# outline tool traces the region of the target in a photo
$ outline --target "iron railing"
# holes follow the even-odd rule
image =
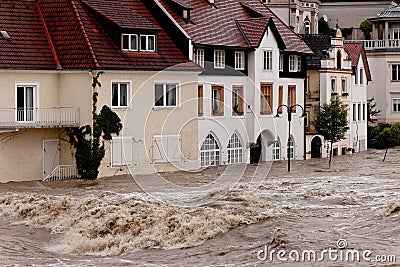
[[[3,109],[5,108],[0,109],[0,127],[19,128],[19,127],[30,128],[40,128],[67,127],[78,127],[80,123],[80,113],[79,108],[71,108],[20,108],[16,109],[10,108]]]

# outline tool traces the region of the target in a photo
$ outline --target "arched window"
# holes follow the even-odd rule
[[[289,141],[288,139],[287,148],[287,158],[294,159],[294,141],[292,136],[291,135]]]
[[[304,33],[306,34],[310,34],[310,22],[309,21],[305,21],[303,26],[304,28]]]
[[[341,63],[342,59],[341,58],[341,54],[340,49],[337,53],[337,69],[341,69]]]
[[[215,166],[220,164],[220,150],[217,142],[212,134],[208,134],[208,135],[203,142],[200,151],[201,167]]]
[[[279,160],[281,159],[280,144],[279,140],[276,140],[273,145],[272,152],[273,156],[273,160]]]
[[[228,164],[243,163],[243,148],[242,143],[239,137],[235,132],[231,137],[229,142],[228,145]]]

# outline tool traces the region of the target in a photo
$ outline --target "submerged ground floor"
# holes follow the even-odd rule
[[[9,182],[0,186],[0,232],[2,239],[0,246],[0,262],[5,265],[78,266],[189,266],[259,266],[271,264],[269,258],[265,258],[266,249],[284,250],[295,258],[296,252],[314,251],[319,258],[322,251],[328,249],[355,252],[371,251],[367,261],[361,257],[358,263],[353,260],[331,260],[326,257],[320,262],[313,258],[309,260],[290,261],[290,266],[353,266],[359,264],[363,266],[376,266],[378,260],[395,265],[394,260],[400,261],[400,226],[398,222],[400,206],[400,171],[398,164],[400,149],[391,149],[383,163],[384,150],[372,150],[334,158],[332,168],[328,168],[328,159],[313,159],[305,161],[294,161],[290,174],[286,170],[286,161],[278,161],[273,163],[265,178],[257,189],[252,188],[253,177],[262,170],[256,165],[245,165],[241,179],[224,188],[218,179],[227,174],[225,178],[236,175],[225,166],[212,167],[200,172],[173,172],[150,176],[133,177],[127,175],[102,178],[95,181],[78,180],[54,182]],[[191,197],[190,192],[206,191],[211,201],[203,205],[170,205],[163,201],[174,195],[167,188],[159,186],[161,179],[185,189],[187,194],[176,194],[176,198]],[[271,260],[279,266],[287,266],[287,261],[280,261],[274,253]]]

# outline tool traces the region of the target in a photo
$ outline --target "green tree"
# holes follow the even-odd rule
[[[378,133],[376,138],[379,145],[383,148],[385,148],[385,152],[384,156],[383,161],[385,161],[388,149],[389,148],[394,147],[400,145],[400,123],[395,123],[391,125],[384,128],[383,129],[383,130]]]
[[[92,126],[86,125],[81,127],[67,128],[67,134],[70,144],[75,148],[74,155],[79,175],[84,179],[88,179],[95,180],[99,174],[98,169],[105,154],[104,140],[111,140],[113,133],[118,135],[122,127],[121,121],[117,114],[111,110],[108,106],[103,106],[99,114],[97,114],[97,106],[98,98],[97,87],[101,87],[99,80],[100,75],[104,72],[99,72],[92,78]]]
[[[380,114],[381,110],[377,109],[376,107],[376,103],[374,97],[373,97],[367,100],[367,121],[370,123],[375,123],[376,121],[376,119],[374,117]]]
[[[347,107],[343,104],[338,96],[333,96],[329,102],[321,106],[320,110],[318,110],[314,121],[314,125],[317,132],[330,142],[329,167],[331,166],[332,155],[333,147],[333,143],[343,140],[346,132],[348,123],[347,118],[348,114]]]
[[[372,24],[369,20],[365,19],[367,20],[363,20],[360,24],[360,28],[363,33],[364,33],[365,39],[369,40],[370,38],[371,40]]]

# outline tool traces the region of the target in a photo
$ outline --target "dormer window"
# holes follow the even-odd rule
[[[187,20],[191,19],[190,18],[189,10],[187,9],[183,9],[183,16],[182,14],[183,19]]]
[[[149,35],[129,34],[122,34],[122,50],[125,51],[132,51],[151,52],[155,52],[156,44],[156,36],[154,35]]]
[[[141,35],[140,38],[140,51],[150,52],[154,52],[155,50],[155,35]]]
[[[137,51],[138,49],[138,35],[136,34],[122,34],[122,50],[129,51]]]

